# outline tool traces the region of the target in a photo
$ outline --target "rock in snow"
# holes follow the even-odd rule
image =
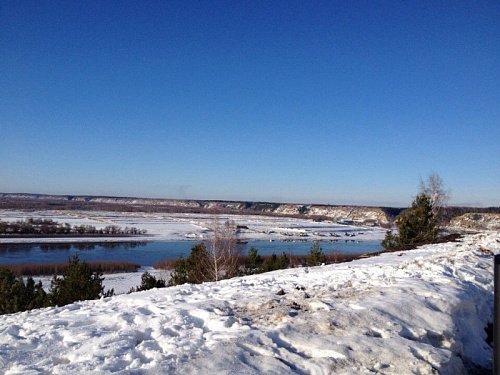
[[[299,268],[199,285],[189,285],[142,292],[15,314],[0,316],[0,374],[68,374],[72,373],[169,374],[359,374],[461,374],[492,368],[492,349],[486,341],[485,327],[492,321],[493,297],[493,257],[483,250],[500,251],[500,233],[484,233],[465,237],[461,242],[425,246],[413,251],[392,253],[348,263],[310,268]]]

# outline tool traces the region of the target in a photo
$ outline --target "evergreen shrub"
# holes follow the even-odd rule
[[[68,268],[63,273],[62,277],[54,276],[51,282],[50,299],[52,305],[63,306],[77,301],[97,299],[101,297],[107,297],[114,294],[114,290],[104,291],[102,272],[93,272],[89,265],[85,262],[80,262],[78,255],[75,254],[73,258],[69,260]]]
[[[308,255],[306,259],[306,262],[307,266],[318,266],[327,262],[327,259],[320,246],[318,241],[315,241],[313,246],[312,246]]]
[[[141,285],[135,288],[131,288],[129,292],[130,293],[148,290],[155,288],[162,288],[166,287],[166,281],[163,279],[158,279],[154,276],[152,275],[148,272],[144,272],[141,277]]]
[[[436,242],[439,230],[437,217],[434,212],[431,198],[427,194],[423,193],[418,195],[412,203],[411,207],[400,214],[396,220],[396,225],[398,229],[398,235],[393,234],[392,231],[388,230],[384,239],[381,244],[384,248],[389,249],[405,248],[427,243],[431,243]]]
[[[40,280],[36,285],[32,277],[28,277],[25,283],[22,277],[16,277],[12,271],[6,268],[0,268],[0,314],[6,314],[29,310],[49,306],[49,300],[46,293],[43,288]]]

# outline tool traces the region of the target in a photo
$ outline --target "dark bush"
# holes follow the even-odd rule
[[[141,285],[135,288],[131,288],[129,292],[130,293],[148,290],[155,288],[162,288],[166,287],[166,283],[164,279],[158,279],[154,276],[152,275],[148,272],[144,272],[141,277]]]
[[[210,260],[209,259],[209,254],[204,243],[200,242],[192,247],[190,254],[186,260],[187,264],[188,274],[188,283],[197,284],[209,281],[213,281],[210,276],[211,273],[209,269]]]
[[[0,265],[0,269],[6,268],[11,270],[17,276],[29,276],[52,275],[60,275],[64,273],[68,266],[68,262],[56,262],[52,263],[43,263],[21,264]],[[89,267],[95,272],[101,271],[106,273],[129,272],[136,272],[140,265],[141,264],[124,261],[96,261],[94,262],[88,262]]]
[[[438,226],[437,218],[433,212],[433,208],[431,200],[429,196],[425,194],[419,194],[412,203],[412,207],[402,212],[396,220],[396,225],[398,229],[398,236],[394,235],[389,229],[386,233],[386,236],[381,245],[388,249],[392,249],[400,247],[405,247],[420,244],[431,243],[436,241],[439,229]]]
[[[183,284],[188,283],[188,273],[189,273],[187,261],[183,258],[182,253],[177,260],[173,263],[172,270],[168,283],[168,286],[182,285]]]
[[[198,284],[209,281],[213,281],[210,276],[209,263],[209,255],[204,243],[200,242],[192,247],[189,255],[187,259],[183,259],[182,254],[174,263],[173,270],[168,283],[169,286],[180,285],[185,283]]]
[[[307,266],[318,266],[327,262],[327,259],[320,246],[318,241],[315,241],[314,245],[311,247],[310,252],[306,258],[306,262]]]
[[[102,272],[94,272],[86,262],[80,262],[77,254],[69,261],[68,267],[64,272],[62,277],[54,276],[51,282],[50,299],[53,305],[61,306],[69,304],[77,301],[97,299],[103,296],[105,297],[113,295],[114,291],[110,290],[104,293]]]
[[[247,275],[256,273],[261,267],[263,263],[263,261],[262,257],[258,254],[258,250],[254,247],[253,246],[249,249],[248,253],[248,257],[247,260],[245,264],[245,274],[248,274]]]
[[[41,282],[35,283],[31,277],[28,277],[25,284],[22,277],[16,277],[12,271],[6,268],[2,268],[0,271],[0,314],[5,314],[12,313],[45,307],[49,305],[49,301],[47,295],[42,286]]]
[[[279,257],[275,254],[274,253],[269,257],[265,258],[259,270],[257,271],[260,273],[273,271],[275,270],[284,269],[288,268],[290,264],[290,260],[288,256],[283,252]]]

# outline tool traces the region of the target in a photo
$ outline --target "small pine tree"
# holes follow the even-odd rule
[[[166,287],[166,283],[164,279],[157,279],[157,278],[146,271],[141,276],[141,285],[135,288],[131,288],[129,292],[130,293],[149,290],[155,288],[162,288]]]
[[[318,266],[324,263],[326,263],[326,255],[323,253],[318,241],[315,241],[313,246],[312,246],[308,255],[306,259],[306,262],[307,266]]]
[[[382,246],[387,249],[393,249],[399,246],[399,237],[393,234],[392,230],[387,230],[386,233],[384,240],[381,243]]]
[[[187,259],[184,259],[181,254],[174,264],[174,269],[168,281],[168,286],[172,286],[186,284],[184,283],[198,284],[209,281],[214,281],[211,277],[209,255],[204,243],[200,242],[192,247],[189,255]]]
[[[28,276],[26,284],[21,276],[16,279],[16,278],[13,272],[9,269],[5,268],[0,268],[0,314],[12,313],[45,307],[49,305],[49,301],[47,295],[42,286],[41,281],[36,284],[32,278]]]
[[[80,262],[76,253],[73,258],[69,260],[69,264],[62,277],[54,276],[51,282],[50,298],[52,305],[63,306],[81,300],[89,300],[101,298],[101,296],[106,297],[110,296],[114,293],[113,289],[104,293],[104,288],[102,284],[104,279],[101,272],[93,272],[90,267],[86,262]]]
[[[47,294],[43,288],[41,280],[36,285],[33,279],[32,276],[28,277],[26,282],[27,298],[27,302],[26,306],[27,310],[45,307],[49,306],[50,302]]]
[[[387,231],[385,239],[381,243],[386,249],[393,249],[399,247],[403,247],[426,243],[431,243],[436,240],[439,231],[437,218],[433,211],[433,206],[430,197],[424,193],[418,195],[412,203],[412,207],[402,212],[396,220],[396,225],[398,229],[398,236],[394,235],[391,231]]]
[[[210,269],[210,261],[209,254],[204,243],[200,242],[192,247],[190,254],[186,261],[187,261],[188,277],[188,282],[194,284],[199,284],[205,282],[211,281],[215,281],[215,279],[210,277],[211,274]]]
[[[258,272],[261,273],[268,272],[281,269],[285,269],[289,267],[290,263],[290,260],[288,256],[283,252],[279,257],[274,253],[263,261],[261,267],[260,267]]]
[[[274,253],[269,257],[264,259],[264,260],[259,270],[259,274],[260,273],[268,272],[276,270],[277,257],[275,253]]]
[[[13,272],[9,269],[2,267],[0,270],[0,314],[6,314],[15,312],[19,311],[13,308],[14,300],[13,302],[14,296],[13,288],[16,281],[16,278]]]
[[[171,274],[168,282],[168,286],[182,285],[188,282],[188,267],[186,259],[183,258],[182,253],[174,263],[173,270]]]
[[[287,256],[285,252],[284,252],[278,257],[277,262],[277,269],[286,269],[288,268],[290,264],[290,260],[288,256]]]
[[[249,251],[248,254],[248,259],[245,266],[245,273],[248,274],[253,274],[257,272],[258,270],[262,265],[263,261],[262,257],[258,254],[258,250],[254,247],[252,246]]]
[[[404,211],[398,219],[397,221],[400,243],[405,245],[407,244],[424,243],[434,241],[437,237],[438,232],[436,215],[433,212],[433,207],[430,197],[425,194],[419,194],[412,204],[411,209]]]

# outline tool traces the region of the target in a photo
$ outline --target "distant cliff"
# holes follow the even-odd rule
[[[469,230],[500,230],[500,214],[492,213],[469,213],[452,218],[450,222],[450,227]]]
[[[0,193],[0,208],[54,209],[81,209],[123,211],[147,211],[180,212],[219,213],[252,214],[261,214],[287,216],[306,217],[321,219],[338,220],[345,219],[361,224],[387,226],[395,214],[401,210],[376,207],[323,205],[308,205],[262,202],[226,201],[198,200],[157,199],[122,197],[84,196],[56,195],[28,194]]]

